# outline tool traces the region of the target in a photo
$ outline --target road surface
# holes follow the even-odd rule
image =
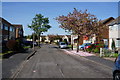
[[[64,51],[58,48],[56,47],[58,46],[52,45],[43,45],[36,53],[36,54],[27,61],[24,66],[19,72],[19,73],[16,74],[15,78],[112,78],[112,67],[107,66],[99,63],[97,61],[97,63],[88,59],[79,56],[66,54]]]

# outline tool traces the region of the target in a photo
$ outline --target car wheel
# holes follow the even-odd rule
[[[113,80],[120,80],[120,73],[115,73],[114,78]]]

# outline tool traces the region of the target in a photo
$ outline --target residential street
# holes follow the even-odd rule
[[[44,45],[39,49],[38,50],[34,56],[29,59],[21,70],[16,76],[15,78],[112,78],[112,67],[110,66],[104,65],[106,64],[99,63],[99,61],[96,62],[92,60],[87,59],[89,58],[82,57],[75,55],[71,55],[67,54],[62,50],[58,48],[54,45],[50,45],[46,44],[47,45]],[[113,64],[113,62],[105,63],[108,64]]]

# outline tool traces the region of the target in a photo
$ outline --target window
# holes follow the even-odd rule
[[[0,29],[3,29],[3,25],[4,24],[0,23]]]
[[[8,35],[4,35],[3,38],[4,41],[8,41]]]
[[[15,30],[13,26],[10,26],[10,31],[14,32],[14,30]]]
[[[7,30],[8,30],[8,26],[6,25],[4,25],[4,29]]]
[[[120,47],[120,38],[117,38],[116,41],[116,47]]]
[[[10,31],[12,31],[13,27],[11,25],[10,27]]]
[[[13,33],[15,30],[15,28],[13,28],[12,31]]]

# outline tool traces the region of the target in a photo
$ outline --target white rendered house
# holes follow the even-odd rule
[[[109,24],[109,49],[113,49],[111,48],[112,44],[112,40],[114,40],[116,48],[119,49],[120,49],[120,15],[119,17]]]

